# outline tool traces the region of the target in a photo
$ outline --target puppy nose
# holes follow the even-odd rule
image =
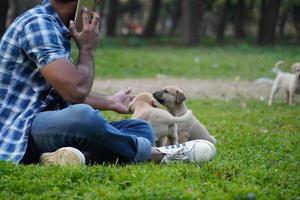
[[[159,96],[159,92],[157,91],[153,93],[154,98],[155,97],[158,97]]]

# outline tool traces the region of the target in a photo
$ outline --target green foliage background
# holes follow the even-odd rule
[[[145,41],[138,38],[128,38],[130,39],[109,40],[103,40],[102,47],[98,49],[95,55],[96,59],[96,77],[101,79],[106,78],[118,78],[116,79],[155,77],[159,74],[175,77],[202,79],[213,79],[232,80],[237,77],[242,80],[254,80],[261,77],[275,78],[275,74],[271,71],[275,63],[280,60],[284,60],[287,63],[279,68],[284,71],[291,72],[290,65],[299,60],[300,49],[296,46],[286,46],[262,47],[250,46],[246,44],[242,44],[238,45],[232,44],[221,46],[217,46],[208,42],[203,47],[193,48],[187,48],[180,46],[170,46],[163,38],[157,41]],[[166,43],[166,46],[156,46],[157,42]],[[74,50],[73,55],[75,61],[77,56],[78,52]]]

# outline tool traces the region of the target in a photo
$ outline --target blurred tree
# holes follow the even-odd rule
[[[295,2],[292,7],[291,11],[293,23],[294,23],[296,31],[297,31],[297,36],[300,41],[300,11],[299,13],[300,9],[300,2]]]
[[[246,1],[248,0],[237,0],[237,1],[235,4],[235,12],[234,25],[234,29],[235,37],[238,39],[244,39],[246,35],[246,32],[245,27],[247,23],[248,14],[253,5],[254,0]],[[250,2],[252,3],[249,3]],[[248,5],[249,4],[251,5]]]
[[[197,45],[199,41],[199,25],[201,21],[203,15],[204,3],[203,1],[195,0],[183,0],[181,9],[182,15],[182,40],[184,45],[189,45],[189,46],[193,45]]]
[[[250,25],[251,17],[254,12],[255,5],[256,1],[252,0],[234,0],[234,8],[235,12],[233,17],[234,17],[233,21],[234,25],[234,32],[236,39],[240,40],[245,39],[245,38],[247,35],[247,31],[246,27],[247,27]]]
[[[285,36],[285,34],[286,26],[290,17],[291,17],[289,13],[292,10],[290,9],[291,3],[288,1],[290,0],[286,0],[282,2],[282,4],[281,8],[279,12],[278,23],[278,34],[282,40]]]
[[[179,21],[181,17],[181,0],[170,0],[165,3],[165,7],[164,7],[166,11],[169,15],[171,20],[171,26],[168,34],[170,35],[174,35],[176,30],[179,23]]]
[[[121,0],[118,6],[118,14],[122,14],[120,15],[127,13],[132,17],[134,17],[141,9],[143,5],[142,1],[138,0],[123,0],[122,2]]]
[[[32,8],[41,2],[40,0],[9,0],[9,7],[8,11],[6,24],[7,26],[11,24],[15,19],[18,16],[22,14],[26,11]],[[0,1],[4,1],[2,0],[0,0]]]
[[[5,31],[6,27],[7,9],[8,11],[8,0],[1,0],[0,3],[0,38],[2,37]]]
[[[116,27],[118,11],[118,4],[119,4],[118,0],[108,0],[106,1],[107,5],[107,13],[106,30],[106,34],[108,37],[115,36],[116,34]]]
[[[156,26],[158,19],[159,13],[161,6],[161,0],[152,0],[151,5],[150,12],[147,20],[146,21],[145,27],[143,32],[143,36],[146,37],[154,37],[155,35]]]
[[[260,17],[258,34],[257,39],[257,43],[261,45],[271,44],[275,41],[276,31],[277,19],[278,19],[280,4],[281,4],[281,0],[261,0]]]
[[[237,2],[235,4],[235,14],[236,12],[234,23],[235,37],[238,39],[244,39],[245,35],[246,35],[245,31],[245,27],[247,15],[246,5],[245,0],[237,0]]]
[[[224,4],[218,9],[220,9],[220,13],[219,18],[217,23],[216,32],[216,36],[218,41],[222,41],[224,37],[224,32],[225,32],[228,21],[229,16],[229,11],[231,3],[231,0],[225,0]]]

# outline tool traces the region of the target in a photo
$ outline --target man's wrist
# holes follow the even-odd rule
[[[83,48],[79,49],[79,51],[78,64],[82,64],[88,66],[94,66],[94,54],[93,50],[86,48]]]
[[[107,100],[108,104],[107,106],[109,110],[114,111],[118,110],[117,109],[117,106],[115,98],[112,96],[107,96]]]
[[[86,56],[91,55],[89,56],[94,56],[94,52],[95,52],[93,49],[89,48],[79,48],[80,55],[81,54],[82,54]]]

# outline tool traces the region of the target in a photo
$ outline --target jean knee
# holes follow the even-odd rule
[[[140,128],[141,131],[142,129],[145,134],[145,136],[144,137],[148,139],[151,143],[153,145],[155,141],[155,135],[154,130],[151,124],[147,121],[140,119],[135,119],[134,122],[135,126]]]
[[[80,130],[81,133],[85,134],[85,136],[90,135],[94,135],[99,133],[99,129],[106,123],[108,123],[104,118],[99,111],[94,109],[90,106],[86,104],[78,104],[70,106],[71,111],[69,114],[71,115],[69,121],[70,119],[70,124],[68,125],[76,127]]]

